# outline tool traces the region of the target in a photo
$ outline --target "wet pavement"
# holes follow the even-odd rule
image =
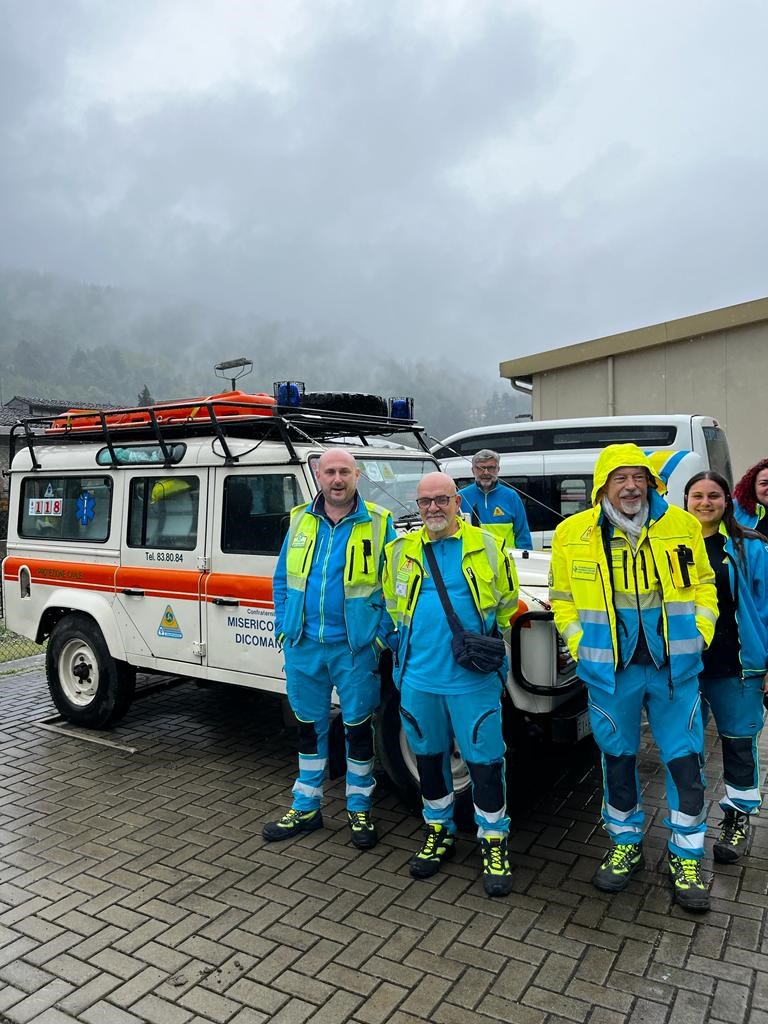
[[[376,813],[381,839],[374,851],[358,852],[350,845],[340,781],[328,787],[324,829],[287,844],[265,844],[260,825],[286,807],[295,765],[295,735],[285,727],[276,698],[225,687],[200,688],[189,681],[159,680],[113,731],[89,735],[56,722],[38,659],[0,678],[0,1020],[46,1024],[205,1024],[343,1024],[505,1022],[532,1024],[560,1021],[617,1024],[768,1023],[768,937],[764,934],[768,884],[768,829],[758,819],[751,855],[743,864],[715,868],[710,914],[695,916],[674,907],[664,871],[663,776],[652,748],[642,754],[641,775],[650,819],[645,868],[618,897],[598,894],[589,880],[608,843],[597,825],[601,781],[591,745],[560,752],[532,747],[517,758],[510,787],[515,891],[503,900],[484,896],[475,841],[463,834],[456,859],[429,881],[412,881],[406,863],[420,842],[421,825],[382,781],[376,793]],[[717,746],[708,756],[707,774],[713,784],[720,778]]]

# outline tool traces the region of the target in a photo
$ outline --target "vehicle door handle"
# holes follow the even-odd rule
[[[211,600],[214,605],[225,606],[239,606],[239,599],[227,597],[215,597]]]
[[[144,596],[146,592],[142,589],[134,588],[125,588],[121,591],[123,595],[134,596]]]

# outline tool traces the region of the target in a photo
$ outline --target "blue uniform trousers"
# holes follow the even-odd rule
[[[668,814],[663,823],[671,830],[668,846],[671,852],[681,857],[701,859],[704,854],[704,837],[706,829],[705,786],[702,770],[704,739],[698,680],[695,676],[670,688],[669,666],[658,669],[653,665],[631,665],[616,672],[616,689],[612,695],[594,687],[589,687],[589,711],[594,737],[602,753],[604,782],[603,823],[614,844],[640,843],[643,835],[644,818],[636,762],[640,739],[641,715],[644,707],[666,771]]]
[[[284,648],[288,700],[299,722],[299,774],[293,789],[293,807],[303,813],[320,808],[328,757],[328,738],[332,691],[336,687],[345,728],[347,761],[346,788],[347,807],[351,811],[370,811],[375,783],[372,715],[380,700],[380,680],[377,670],[377,656],[373,645],[353,654],[347,642],[321,643],[303,637],[295,644]]]
[[[416,755],[422,793],[424,821],[428,824],[442,823],[451,834],[455,831],[453,812],[454,797],[451,764],[454,737],[468,767],[472,784],[475,816],[479,836],[508,834],[510,820],[506,813],[504,763],[505,747],[502,734],[500,694],[501,686],[498,675],[478,677],[478,687],[467,693],[445,694],[416,690],[404,681],[400,692],[401,717],[409,744]]]
[[[704,677],[700,681],[704,724],[712,712],[721,739],[725,795],[719,804],[724,810],[733,809],[750,814],[757,811],[761,802],[759,778],[758,738],[763,724],[763,676]]]

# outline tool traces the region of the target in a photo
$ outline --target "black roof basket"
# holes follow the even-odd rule
[[[219,440],[227,464],[238,461],[227,442],[228,438],[281,441],[285,446],[292,464],[300,461],[294,445],[310,442],[326,442],[354,437],[367,446],[373,437],[410,439],[423,451],[429,452],[425,429],[414,420],[349,412],[253,402],[245,412],[242,399],[218,397],[214,400],[189,399],[143,407],[111,408],[107,410],[76,410],[50,415],[21,418],[10,430],[10,457],[20,446],[29,448],[33,469],[41,469],[36,450],[51,445],[104,443],[110,453],[114,467],[120,465],[114,450],[114,445],[151,440],[160,445],[167,465],[171,463],[171,444],[192,437],[213,436]]]

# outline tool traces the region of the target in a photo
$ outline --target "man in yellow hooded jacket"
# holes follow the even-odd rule
[[[641,714],[644,707],[666,770],[669,872],[677,902],[688,910],[708,910],[709,894],[700,872],[706,821],[702,764],[704,742],[698,683],[703,648],[711,641],[717,616],[716,589],[698,521],[682,509],[668,505],[662,498],[666,488],[649,458],[634,444],[621,444],[605,447],[595,466],[591,508],[560,523],[553,537],[550,594],[556,624],[578,664],[578,674],[588,688],[591,726],[602,755],[604,780],[602,818],[613,845],[592,879],[596,888],[609,893],[621,891],[643,864],[642,842],[644,821],[636,761],[640,738]]]

